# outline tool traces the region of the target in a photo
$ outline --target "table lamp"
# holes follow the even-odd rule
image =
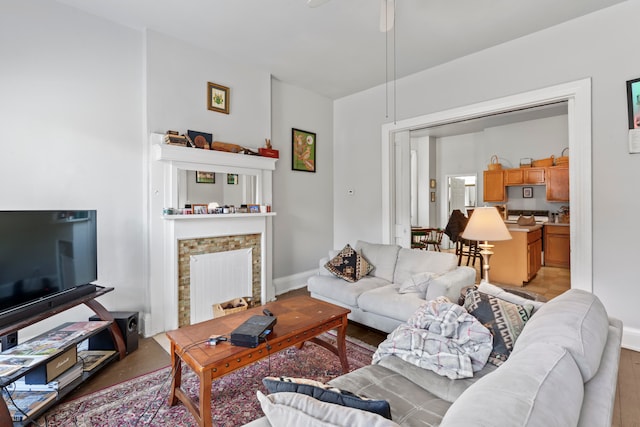
[[[499,241],[513,239],[498,211],[495,207],[477,207],[473,212],[461,236],[465,239],[479,241],[478,245],[481,249],[480,253],[483,258],[483,277],[481,281],[489,282],[489,262],[490,256],[494,253],[490,250],[495,246],[487,242],[492,241]]]

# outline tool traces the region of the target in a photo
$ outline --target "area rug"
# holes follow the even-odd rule
[[[83,427],[184,426],[197,426],[195,420],[189,411],[180,403],[171,407],[167,405],[171,379],[171,368],[167,367],[56,406],[37,421],[39,425],[50,427],[74,426]],[[340,362],[337,356],[325,349],[312,343],[306,343],[301,350],[293,347],[274,354],[270,357],[212,382],[212,404],[213,424],[217,426],[241,426],[263,415],[256,397],[256,389],[267,393],[261,381],[265,376],[282,376],[303,377],[325,382],[342,374]],[[375,348],[352,338],[347,337],[347,355],[351,371],[371,363],[372,354]],[[197,400],[199,380],[189,368],[183,367],[183,388]],[[319,337],[335,345],[335,334],[325,333]]]

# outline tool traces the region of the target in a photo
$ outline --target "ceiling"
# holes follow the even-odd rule
[[[59,0],[56,1],[137,29],[150,29],[210,50],[237,63],[264,68],[279,80],[336,99],[376,86],[393,79],[393,61],[395,44],[396,77],[400,78],[567,21],[625,0],[396,0],[396,28],[390,33],[379,32],[380,0],[332,0],[316,8],[307,7],[306,0]]]

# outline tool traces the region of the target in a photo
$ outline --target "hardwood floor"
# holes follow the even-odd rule
[[[152,338],[142,338],[139,343],[139,348],[123,360],[113,363],[71,394],[68,398],[73,398],[99,390],[103,388],[138,376],[169,365],[170,357],[162,347]],[[640,427],[640,408],[637,404],[640,400],[640,353],[622,348],[612,427]],[[543,268],[536,278],[525,289],[542,293],[550,299],[568,289],[568,277],[565,269]],[[358,324],[350,322],[347,332],[348,335],[374,346],[378,345],[386,338],[386,334]],[[278,296],[282,299],[297,295],[308,294],[306,287]]]

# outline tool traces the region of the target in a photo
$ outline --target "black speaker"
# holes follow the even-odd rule
[[[138,312],[109,312],[113,317],[123,336],[126,348],[126,353],[128,354],[134,351],[138,348]],[[109,330],[105,330],[89,338],[89,350],[115,350],[115,345]],[[89,320],[101,320],[97,315],[89,318]]]

